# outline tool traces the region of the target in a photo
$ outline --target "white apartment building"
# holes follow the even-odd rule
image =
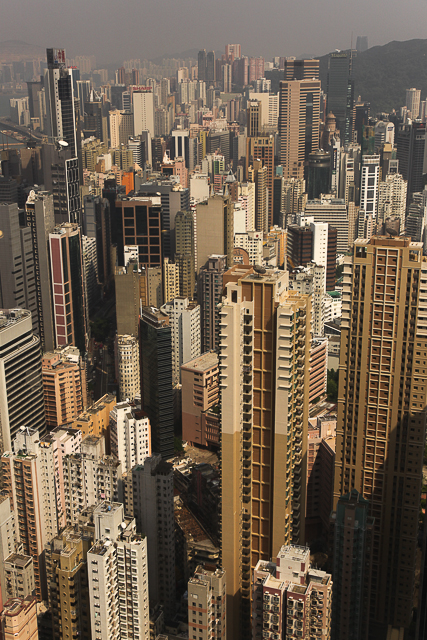
[[[174,385],[180,383],[181,375],[181,365],[186,362],[200,355],[201,336],[200,317],[200,307],[197,303],[189,301],[186,297],[180,296],[162,306],[162,310],[168,314],[170,320],[172,348],[172,381]]]
[[[123,504],[103,502],[94,511],[97,541],[89,551],[87,557],[90,603],[91,630],[93,640],[146,640],[150,637],[147,556],[147,538],[136,534],[135,521],[124,517]]]
[[[128,400],[132,401],[141,394],[140,375],[139,348],[138,340],[135,336],[127,335],[122,335],[117,337],[117,366],[119,390],[119,396],[121,401]]]
[[[313,262],[324,267],[324,287],[326,291],[326,275],[328,251],[328,230],[329,226],[328,223],[322,222],[310,222],[310,228],[313,233]]]
[[[134,136],[138,136],[144,131],[148,131],[153,138],[155,134],[154,129],[154,97],[151,89],[147,90],[138,90],[132,92],[133,115],[134,129]]]
[[[326,296],[325,289],[325,274],[326,268],[322,265],[317,265],[314,261],[305,267],[300,267],[294,270],[290,275],[290,287],[301,294],[312,296],[312,312],[313,332],[315,336],[323,336],[324,334]]]
[[[238,187],[238,203],[242,206],[246,213],[246,231],[250,231],[254,229],[255,225],[255,183],[251,182],[244,183],[240,183]]]
[[[170,262],[169,258],[164,258],[163,267],[163,298],[165,302],[168,302],[179,296],[179,265],[174,263]]]
[[[379,183],[378,202],[378,221],[381,222],[390,216],[397,216],[400,220],[400,231],[402,232],[405,228],[406,205],[407,189],[407,181],[403,179],[402,174],[387,174],[384,180]]]
[[[375,220],[378,212],[379,171],[380,172],[380,155],[362,155],[361,174],[360,201],[360,210],[362,210],[368,215],[372,215]]]
[[[84,438],[81,445],[81,453],[66,455],[63,459],[64,489],[65,494],[66,516],[67,525],[74,525],[78,520],[80,512],[88,507],[96,504],[101,500],[122,501],[122,481],[121,462],[113,456],[105,454],[105,441],[103,436],[90,436]]]
[[[251,230],[243,234],[235,234],[234,239],[234,246],[244,249],[248,253],[250,265],[261,265],[263,262],[263,232]]]
[[[0,497],[0,566],[4,568],[4,561],[9,555],[16,551],[19,540],[18,535],[18,531],[16,525],[15,511],[11,507],[11,501],[9,496],[4,495]],[[5,570],[0,570],[0,582],[1,592],[3,595],[7,593],[6,588]]]
[[[126,473],[132,469],[136,464],[144,464],[146,458],[151,455],[151,433],[150,422],[147,416],[141,411],[132,406],[127,402],[121,402],[114,407],[110,413],[110,429],[111,453],[121,461],[122,474]]]
[[[209,640],[217,640],[226,637],[226,580],[225,571],[219,568],[212,570],[199,565],[188,582],[188,639]]]

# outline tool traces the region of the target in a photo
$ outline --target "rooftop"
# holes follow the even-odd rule
[[[218,365],[218,356],[216,352],[212,351],[201,355],[183,364],[181,368],[187,369],[191,369],[199,371],[205,371],[210,369]]]
[[[14,309],[0,309],[0,331],[1,331],[27,318],[31,317],[31,312],[23,309],[16,308]]]

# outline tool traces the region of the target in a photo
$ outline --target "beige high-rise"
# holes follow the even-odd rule
[[[288,272],[269,270],[263,274],[254,273],[251,269],[235,266],[224,274],[226,296],[220,310],[220,382],[222,410],[222,564],[227,576],[227,639],[249,638],[251,621],[251,581],[254,568],[259,560],[269,560],[282,545],[303,542],[305,513],[305,466],[307,435],[311,307],[310,298],[288,289]]]
[[[279,113],[280,157],[283,168],[283,177],[288,178],[296,178],[300,179],[304,177],[304,161],[308,159],[308,155],[318,149],[319,145],[320,105],[320,95],[321,85],[320,80],[305,80],[280,81]]]
[[[426,419],[427,377],[427,260],[422,256],[422,243],[412,243],[409,238],[373,237],[369,240],[355,240],[352,257],[346,258],[344,268],[336,458],[334,493],[334,510],[341,495],[355,489],[369,502],[369,513],[374,519],[370,600],[370,636],[380,638],[389,625],[408,628],[412,614],[417,544],[419,507]]]

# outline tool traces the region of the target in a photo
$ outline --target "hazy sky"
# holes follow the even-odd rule
[[[373,0],[228,0],[0,0],[0,41],[19,40],[42,46],[65,47],[70,58],[78,54],[95,54],[99,67],[103,63],[120,62],[127,58],[153,58],[160,55],[179,53],[191,48],[222,49],[226,43],[240,43],[245,54],[262,55],[268,60],[274,55],[322,55],[336,48],[349,48],[353,30],[353,45],[358,35],[368,35],[369,47],[392,41],[426,37],[427,0],[392,0],[388,2]]]

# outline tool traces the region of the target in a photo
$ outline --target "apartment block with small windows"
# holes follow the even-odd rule
[[[330,639],[331,635],[332,591],[332,575],[310,567],[310,551],[308,547],[292,545],[282,545],[275,561],[259,561],[254,571],[252,618],[252,640],[290,640],[301,638],[313,640],[319,637]]]
[[[199,565],[188,582],[188,640],[218,640],[226,637],[225,614],[226,601],[225,586],[226,576],[224,570],[211,565]]]

